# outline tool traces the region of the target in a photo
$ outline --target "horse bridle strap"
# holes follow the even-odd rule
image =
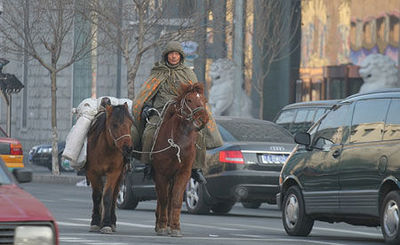
[[[110,128],[108,128],[109,133],[111,137],[112,138],[115,145],[117,145],[117,142],[121,139],[125,137],[127,137],[131,138],[131,135],[130,134],[126,134],[121,136],[117,138],[116,139],[112,133]]]
[[[205,107],[197,107],[194,109],[190,108],[188,104],[186,102],[186,97],[185,97],[181,100],[181,104],[180,111],[182,115],[183,116],[184,116],[186,120],[193,120],[193,115],[202,110],[205,110]],[[191,113],[186,113],[183,108],[186,107],[189,111]]]

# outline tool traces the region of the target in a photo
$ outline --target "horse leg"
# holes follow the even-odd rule
[[[168,196],[171,198],[168,198],[168,219],[167,226],[170,230],[170,223],[172,219],[171,214],[172,216],[171,208],[172,194],[174,183],[173,179],[170,183],[168,190]]]
[[[120,172],[114,170],[113,172],[109,173],[106,174],[106,181],[104,189],[103,200],[103,209],[104,207],[103,216],[103,225],[101,229],[100,230],[101,233],[107,234],[111,234],[112,232],[112,227],[111,214],[113,205],[113,201],[114,191],[118,182],[119,178]]]
[[[158,224],[159,220],[158,222],[160,211],[160,203],[157,197],[157,202],[155,214],[156,221],[155,224],[155,231],[158,232],[159,228],[158,226],[159,222]],[[155,189],[157,194],[158,193],[157,186],[156,184]]]
[[[88,171],[87,173],[87,177],[90,182],[92,186],[92,203],[93,201],[92,217],[89,231],[91,232],[100,230],[101,222],[101,208],[100,204],[101,204],[103,185],[102,181],[101,176],[97,175],[92,171]]]
[[[184,192],[186,187],[186,185],[190,177],[190,171],[184,171],[175,176],[173,186],[170,193],[171,193],[170,200],[171,198],[170,217],[170,225],[171,231],[170,235],[174,237],[182,237],[183,235],[181,231],[180,224],[180,217],[183,199]]]
[[[113,199],[111,210],[111,227],[113,232],[116,232],[116,221],[117,219],[115,211],[116,209],[116,200],[118,196],[119,192],[120,183],[123,176],[122,171],[120,175],[116,186],[114,190]]]
[[[164,235],[162,236],[168,235],[167,222],[167,214],[168,194],[168,190],[169,186],[168,183],[165,178],[159,175],[155,177],[155,182],[157,194],[156,224],[155,228],[157,235]]]

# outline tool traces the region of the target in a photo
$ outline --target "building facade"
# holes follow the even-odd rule
[[[298,79],[300,49],[294,52],[294,47],[299,47],[298,43],[294,42],[283,51],[285,58],[273,63],[271,75],[263,80],[265,99],[261,102],[254,90],[255,73],[264,70],[266,65],[257,55],[260,51],[255,47],[258,42],[255,32],[262,23],[255,13],[266,1],[260,0],[224,0],[220,1],[204,0],[186,1],[172,0],[171,6],[175,6],[167,14],[166,18],[182,18],[182,11],[187,15],[189,8],[204,17],[199,24],[205,26],[204,30],[199,30],[194,33],[192,38],[183,41],[189,41],[196,44],[196,50],[190,54],[188,60],[196,73],[200,81],[204,81],[209,89],[211,83],[208,71],[213,61],[222,58],[229,58],[242,65],[239,73],[240,77],[238,87],[245,89],[247,94],[252,97],[253,107],[253,116],[257,118],[259,114],[261,103],[263,107],[263,119],[272,119],[278,110],[285,105],[294,101],[295,93],[295,83]],[[57,113],[58,137],[61,142],[65,139],[75,120],[71,112],[72,108],[77,106],[85,97],[97,96],[127,97],[127,69],[119,54],[115,50],[104,48],[99,48],[85,59],[76,62],[57,74]],[[51,121],[51,86],[49,73],[36,61],[25,55],[13,55],[9,53],[0,53],[11,62],[4,68],[4,72],[15,74],[25,86],[20,93],[12,95],[11,136],[20,139],[26,155],[33,145],[50,143],[52,138]],[[141,63],[135,83],[136,91],[147,77],[154,62],[160,58],[160,46],[147,52]],[[0,100],[0,126],[5,127],[7,110],[4,101]],[[65,50],[71,50],[78,41],[74,37],[73,30],[69,35]],[[293,5],[288,4],[290,8],[299,8],[298,1],[292,1]],[[151,0],[156,5],[166,1]],[[296,10],[297,15],[297,20],[302,13]],[[281,37],[287,37],[287,33],[283,33]],[[300,35],[300,28],[295,31]],[[286,20],[282,15],[282,21]],[[288,32],[294,30],[289,28]]]
[[[296,81],[296,101],[303,101],[327,99],[341,99],[358,92],[363,82],[358,73],[359,65],[367,55],[377,53],[389,56],[398,66],[399,62],[399,34],[400,0],[375,1],[371,0],[302,0],[302,27],[301,48],[300,79]]]

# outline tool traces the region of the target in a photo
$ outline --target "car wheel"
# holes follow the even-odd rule
[[[225,214],[229,212],[232,208],[235,203],[235,201],[228,201],[226,202],[220,202],[212,206],[211,209],[214,213],[219,214]]]
[[[130,176],[127,173],[124,178],[120,185],[119,191],[116,202],[117,203],[117,207],[121,209],[134,209],[138,206],[139,201],[137,197],[136,198],[131,188],[131,185],[129,179]]]
[[[251,209],[257,209],[261,206],[261,202],[254,201],[252,202],[242,202],[244,201],[241,202],[243,207]]]
[[[206,204],[205,200],[206,202],[204,195],[204,186],[193,179],[191,177],[186,187],[185,194],[185,202],[188,213],[195,214],[205,214],[209,213],[210,207]]]
[[[298,186],[293,186],[289,188],[284,197],[282,212],[282,218],[283,224],[287,234],[295,236],[307,236],[311,232],[314,222],[315,221],[305,214],[305,207],[302,194]]]
[[[380,219],[381,221],[381,229],[386,242],[390,244],[400,244],[400,191],[390,191],[386,196],[383,202]]]

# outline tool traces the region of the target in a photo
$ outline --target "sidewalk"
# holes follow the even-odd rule
[[[77,176],[76,173],[61,173],[61,174],[57,176],[50,173],[39,173],[33,172],[33,176],[32,182],[41,183],[65,184],[71,184],[76,185],[77,183],[86,179],[85,176]]]
[[[25,168],[31,170],[32,172],[32,182],[41,183],[65,184],[71,184],[75,185],[79,182],[84,180],[87,178],[84,176],[79,176],[74,172],[61,172],[59,176],[54,175],[45,167],[38,166],[31,164],[27,164],[26,163]]]

